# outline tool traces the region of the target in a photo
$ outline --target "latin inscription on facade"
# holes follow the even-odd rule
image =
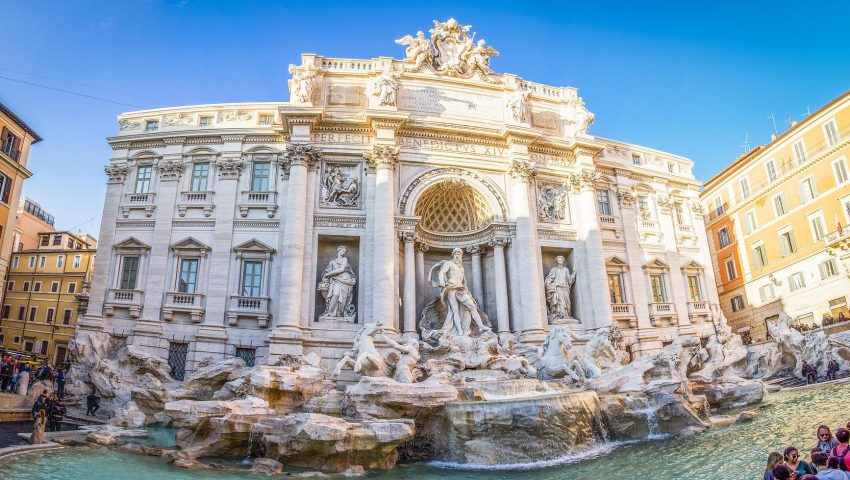
[[[548,154],[531,152],[529,156],[532,161],[536,163],[551,166],[571,167],[575,165],[575,160],[569,157],[559,156]]]
[[[370,137],[360,134],[338,133],[332,133],[313,133],[313,143],[320,143],[343,144],[366,145],[370,143]]]
[[[500,121],[503,115],[502,101],[497,97],[486,96],[431,87],[401,87],[399,98],[399,108],[403,110],[409,110],[427,113],[453,115],[483,118]]]
[[[403,148],[418,150],[432,150],[457,153],[473,154],[497,157],[503,157],[506,149],[498,147],[439,140],[411,138],[407,137],[402,137],[399,144]]]
[[[362,104],[363,94],[363,87],[358,86],[331,85],[328,91],[328,97],[327,101],[329,105],[349,105],[358,106]]]

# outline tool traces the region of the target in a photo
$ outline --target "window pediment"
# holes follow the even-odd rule
[[[644,270],[650,271],[663,272],[669,270],[669,265],[657,258],[643,265]]]
[[[130,237],[116,244],[113,247],[118,253],[123,255],[134,254],[146,254],[150,250],[150,246],[134,237]]]
[[[613,256],[609,258],[605,262],[607,266],[624,267],[628,267],[628,262],[616,256]]]
[[[234,252],[245,254],[245,253],[252,254],[264,254],[269,255],[275,253],[275,249],[255,239],[252,239],[248,241],[238,245],[233,248]]]
[[[178,254],[193,253],[205,253],[209,251],[210,247],[203,243],[192,237],[188,237],[171,245],[171,250]]]
[[[703,266],[697,262],[692,260],[686,264],[681,267],[682,271],[689,272],[700,272],[704,270]]]

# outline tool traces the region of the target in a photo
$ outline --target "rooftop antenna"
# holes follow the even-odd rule
[[[751,149],[751,147],[749,141],[749,136],[748,132],[746,133],[745,134],[745,138],[741,146],[744,154],[748,153]]]
[[[797,123],[797,121],[793,119],[792,115],[789,114],[785,121],[788,125],[790,129],[791,128],[794,127]]]
[[[773,129],[773,133],[774,135],[778,135],[778,131],[776,123],[776,119],[773,111],[771,111],[767,118],[771,120],[772,121]]]
[[[811,112],[809,106],[807,106],[806,109],[806,114],[802,115],[801,114],[801,118],[804,118],[811,115]]]

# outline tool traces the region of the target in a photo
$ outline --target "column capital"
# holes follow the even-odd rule
[[[236,157],[228,157],[224,158],[220,158],[215,161],[215,166],[219,174],[219,178],[223,180],[228,179],[238,179],[244,164],[243,159]]]
[[[128,174],[128,168],[125,163],[125,165],[113,165],[112,164],[104,166],[104,171],[108,178],[107,183],[110,184],[123,184]]]
[[[496,247],[500,248],[504,248],[510,244],[510,238],[508,237],[498,236],[500,237],[495,237],[488,242],[488,246],[496,248]]]
[[[160,177],[160,181],[178,181],[185,168],[185,163],[181,160],[164,160],[160,159],[155,165]]]
[[[584,189],[594,189],[596,186],[596,182],[601,178],[601,174],[594,170],[584,169],[577,173],[571,173],[568,178],[569,185],[577,190]]]
[[[406,230],[402,230],[397,233],[404,243],[409,243],[418,241],[418,236],[415,231]]]
[[[535,164],[528,160],[513,159],[508,172],[514,179],[522,181],[528,181],[536,175]]]
[[[382,145],[374,145],[371,151],[364,152],[363,156],[371,168],[377,169],[383,169],[381,168],[394,169],[398,161],[399,147]]]
[[[430,250],[430,246],[427,244],[420,241],[417,244],[418,251],[424,253]]]
[[[616,194],[617,200],[621,207],[631,207],[635,199],[635,196],[631,189],[617,189]]]
[[[312,164],[316,164],[321,158],[321,152],[314,147],[313,145],[309,144],[291,143],[286,146],[281,156],[283,160],[291,166],[296,165],[302,165],[309,168]]]
[[[484,254],[486,248],[482,245],[474,245],[466,248],[467,252],[474,256],[476,255],[480,255]]]

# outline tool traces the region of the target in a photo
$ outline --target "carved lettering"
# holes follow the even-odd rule
[[[352,134],[344,133],[346,134],[334,133],[313,133],[313,143],[333,143],[342,144],[365,145],[370,144],[370,137],[359,134]]]
[[[462,92],[450,91],[431,87],[421,88],[401,87],[399,98],[399,109],[416,111],[435,114],[440,114],[479,117],[495,120],[502,120],[503,109],[499,98]]]

